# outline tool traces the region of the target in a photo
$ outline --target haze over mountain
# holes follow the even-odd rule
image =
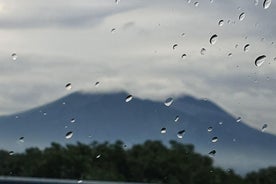
[[[124,101],[129,94],[121,92],[115,93],[104,93],[90,94],[77,92],[48,104],[17,114],[0,117],[0,136],[2,149],[17,151],[22,151],[27,147],[38,147],[42,148],[51,144],[51,142],[66,143],[100,141],[98,142],[121,140],[128,146],[148,140],[160,140],[167,142],[173,139],[183,143],[189,143],[194,144],[197,151],[203,154],[207,154],[213,150],[217,150],[214,159],[216,164],[225,168],[232,168],[241,174],[264,167],[276,165],[276,136],[252,128],[246,125],[241,121],[237,123],[236,118],[226,112],[214,103],[206,100],[200,100],[190,96],[185,96],[175,99],[171,106],[167,107],[161,102],[140,99],[134,97],[130,102]],[[72,130],[73,134],[72,139],[66,139],[65,135]],[[182,138],[178,138],[177,133],[182,130],[186,130]],[[161,128],[166,128],[166,133],[161,134]],[[214,143],[211,141],[215,136],[218,140]],[[212,131],[207,131],[208,127],[212,127]],[[178,115],[179,120],[175,121]]]

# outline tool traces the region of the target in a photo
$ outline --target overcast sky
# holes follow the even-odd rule
[[[267,131],[276,134],[276,118],[275,114],[276,106],[276,60],[274,62],[276,43],[276,2],[272,1],[270,8],[264,9],[262,0],[256,6],[253,0],[214,0],[212,4],[209,0],[199,0],[198,7],[193,0],[189,3],[185,0],[121,0],[118,4],[113,0],[26,0],[22,1],[14,0],[0,0],[0,60],[1,64],[0,71],[0,115],[11,114],[41,105],[59,98],[72,92],[82,90],[91,92],[125,90],[137,97],[163,101],[168,97],[175,97],[185,94],[193,95],[197,98],[206,98],[218,104],[236,117],[240,117],[251,126],[260,129],[264,123],[268,124]],[[266,55],[266,61],[259,67],[254,65],[255,59],[261,55]],[[213,46],[208,41],[213,34],[219,35],[217,41]],[[64,87],[68,82],[72,82],[72,91],[66,91]],[[16,61],[12,60],[11,53],[16,53],[18,57]],[[240,22],[239,15],[244,12],[245,18]],[[249,50],[244,52],[245,44],[250,44]],[[200,49],[206,48],[205,54],[201,56]],[[93,83],[100,80],[100,85],[96,88]],[[223,26],[218,25],[219,20],[224,20]],[[187,55],[184,59],[180,58],[183,54]],[[173,44],[179,45],[173,50]]]

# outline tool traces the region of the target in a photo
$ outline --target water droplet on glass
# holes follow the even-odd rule
[[[201,55],[205,55],[206,51],[205,47],[204,49],[203,47],[200,52]]]
[[[212,127],[208,127],[207,131],[210,132],[214,129]]]
[[[213,0],[210,0],[210,3],[213,3]]]
[[[236,120],[236,122],[240,122],[241,121],[241,117],[238,117]]]
[[[17,60],[17,56],[18,57],[16,53],[12,53],[11,56],[13,61]]]
[[[216,152],[216,150],[213,150],[208,153],[210,157],[211,155],[212,157],[215,156]]]
[[[215,33],[214,35],[212,35],[209,41],[211,45],[212,43],[212,45],[215,44],[217,41],[218,37]]]
[[[218,141],[218,137],[213,137],[211,141],[213,142],[211,143],[216,143]]]
[[[190,3],[191,1],[192,0],[187,0],[187,3]]]
[[[72,123],[75,123],[76,119],[75,121],[75,118],[73,118],[69,121]]]
[[[183,59],[184,59],[188,56],[185,54],[184,54],[180,57]]]
[[[66,90],[71,90],[72,88],[72,87],[71,83],[67,83],[65,86]]]
[[[255,65],[258,67],[259,67],[265,62],[266,58],[266,56],[264,55],[260,55],[262,56],[257,57],[255,61]]]
[[[276,57],[275,56],[273,60],[276,61]]]
[[[24,137],[20,137],[19,140],[19,142],[23,143],[24,141]]]
[[[112,28],[111,31],[111,33],[115,33],[116,29],[114,28]]]
[[[125,102],[130,102],[133,98],[133,96],[132,95],[128,95],[125,99]]]
[[[184,37],[185,35],[185,33],[182,33],[181,36]]]
[[[96,87],[98,87],[100,83],[98,80],[95,84]]]
[[[182,139],[185,132],[185,130],[182,130],[177,133],[177,137],[180,139]]]
[[[43,115],[46,116],[48,114],[45,112],[43,112]]]
[[[268,126],[267,124],[264,124],[262,127],[261,131],[264,132]]]
[[[237,44],[236,43],[235,48],[238,48],[239,45]]]
[[[250,47],[250,44],[246,44],[244,47],[244,52],[248,52]]]
[[[14,155],[14,151],[9,151],[9,155],[11,156]]]
[[[219,20],[218,24],[219,26],[223,26],[224,24],[224,20]]]
[[[96,156],[96,159],[99,159],[101,156],[101,154],[100,154]]]
[[[173,98],[170,97],[166,99],[164,103],[164,105],[168,107],[171,106],[172,102],[173,104]]]
[[[176,48],[178,45],[179,44],[174,44],[172,48],[175,49],[176,49]]]
[[[232,53],[228,53],[228,57],[232,57],[233,54]]]
[[[266,9],[268,9],[270,6],[272,2],[272,0],[264,0],[263,4],[263,8]]]
[[[79,184],[84,182],[82,180],[78,180],[77,183]]]
[[[166,132],[166,128],[161,128],[161,134],[165,134]]]
[[[120,0],[115,0],[115,3],[118,4],[119,4]]]
[[[239,20],[242,21],[245,17],[245,13],[244,12],[239,15]]]
[[[66,133],[65,138],[68,139],[72,138],[73,134],[73,133],[74,132],[70,131]]]
[[[178,122],[179,118],[179,116],[176,116],[174,121],[177,122]]]
[[[194,5],[195,6],[197,7],[199,4],[199,2],[195,2]]]
[[[220,123],[219,121],[219,125],[223,125],[223,124],[222,120]]]
[[[257,6],[259,2],[259,0],[254,0],[254,5]]]

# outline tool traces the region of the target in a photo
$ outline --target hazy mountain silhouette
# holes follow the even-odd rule
[[[43,106],[27,111],[18,114],[0,117],[0,130],[1,148],[16,151],[22,151],[27,147],[41,147],[48,146],[51,142],[68,143],[79,141],[87,143],[95,140],[100,142],[107,141],[112,142],[119,139],[123,141],[127,146],[137,143],[141,143],[146,140],[161,140],[165,142],[172,139],[177,140],[183,143],[191,143],[195,145],[196,151],[207,155],[211,150],[216,150],[216,154],[214,158],[216,164],[225,168],[233,168],[239,173],[244,174],[245,172],[268,166],[276,165],[276,136],[259,131],[248,126],[242,122],[236,122],[236,118],[232,116],[215,104],[209,101],[201,100],[196,99],[190,96],[185,96],[175,99],[173,104],[169,108],[160,102],[139,99],[134,97],[130,102],[126,103],[125,98],[129,95],[126,93],[103,93],[95,94],[73,93],[63,98]],[[73,131],[73,136],[70,140],[65,139],[65,134],[70,131]],[[185,133],[182,139],[177,137],[177,132],[185,129]],[[160,131],[164,126],[167,130],[166,134],[161,134]],[[218,137],[218,141],[215,143],[210,142],[213,137]],[[19,141],[19,137],[24,137],[24,143]],[[208,127],[214,128],[211,132],[206,131]],[[179,116],[179,121],[175,122],[176,115]],[[74,123],[70,122],[72,118],[76,119]]]

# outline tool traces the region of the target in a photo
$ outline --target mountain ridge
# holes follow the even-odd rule
[[[107,141],[111,142],[119,139],[129,146],[149,139],[154,140],[160,140],[164,142],[171,140],[176,140],[180,142],[194,144],[197,151],[206,155],[212,150],[216,150],[217,152],[214,158],[216,164],[225,168],[231,167],[241,173],[271,165],[276,165],[276,158],[272,155],[276,155],[276,136],[255,129],[243,123],[242,121],[237,123],[235,118],[213,102],[194,98],[186,95],[179,98],[175,98],[173,103],[168,107],[162,102],[145,99],[140,99],[134,96],[132,100],[128,102],[124,101],[129,94],[125,92],[107,93],[96,93],[92,94],[86,93],[75,92],[54,101],[38,107],[19,113],[7,116],[0,117],[0,139],[4,141],[1,147],[9,150],[22,151],[26,148],[31,146],[44,147],[48,145],[52,142],[56,142],[64,144],[71,143],[78,141],[85,142],[90,142],[95,140],[100,142]],[[178,138],[177,133],[182,130],[186,130],[182,139]],[[65,137],[66,133],[71,131],[73,132],[73,137],[68,140]],[[166,134],[161,134],[161,128],[166,128]],[[219,139],[214,143],[211,141],[214,136]],[[212,126],[212,131],[208,133],[207,128]],[[18,139],[24,137],[24,143]],[[177,115],[179,120],[175,122]]]

